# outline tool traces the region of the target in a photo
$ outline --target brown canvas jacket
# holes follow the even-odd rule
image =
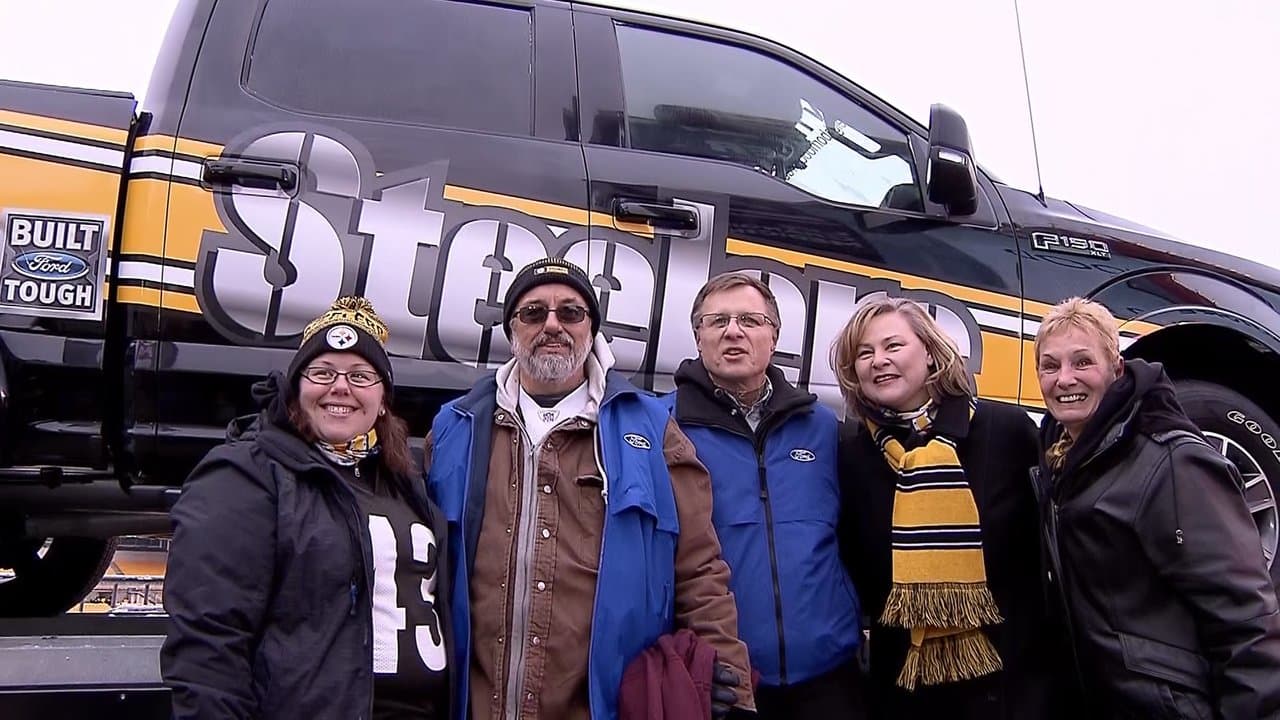
[[[577,720],[589,718],[587,673],[593,609],[605,510],[600,471],[595,453],[595,403],[579,416],[563,420],[535,449],[528,446],[513,399],[516,386],[511,366],[499,370],[499,402],[495,413],[483,520],[470,585],[472,620],[470,707],[474,720],[509,717]],[[736,605],[728,587],[729,576],[711,520],[712,501],[710,481],[691,444],[673,421],[665,429],[664,454],[671,476],[680,526],[675,563],[675,619],[677,627],[688,627],[716,649],[720,658],[744,680],[738,705],[753,710],[747,649],[738,638]],[[604,371],[594,362],[594,395],[601,397]],[[426,459],[430,464],[432,437],[427,436]]]

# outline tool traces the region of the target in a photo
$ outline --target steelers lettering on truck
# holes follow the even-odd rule
[[[103,312],[103,289],[106,264],[109,220],[102,216],[73,215],[49,211],[3,210],[4,246],[3,265],[0,269],[0,310],[18,314],[99,320]]]

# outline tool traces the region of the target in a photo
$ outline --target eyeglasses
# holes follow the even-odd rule
[[[523,324],[536,325],[544,323],[547,319],[549,314],[554,313],[561,324],[577,324],[583,322],[588,314],[587,308],[579,305],[563,305],[553,309],[544,305],[534,304],[520,308],[514,314]]]
[[[302,376],[313,383],[320,385],[333,385],[339,376],[345,377],[349,385],[362,388],[371,387],[382,382],[382,377],[376,372],[369,370],[356,370],[344,372],[325,367],[308,367],[301,372]]]
[[[727,328],[731,320],[736,320],[741,329],[755,329],[766,325],[777,326],[776,322],[766,314],[755,312],[733,313],[709,313],[698,316],[697,326],[706,329],[723,329]]]

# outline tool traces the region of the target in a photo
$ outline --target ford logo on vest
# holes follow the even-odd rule
[[[641,435],[633,433],[624,434],[624,440],[630,445],[638,449],[647,450],[651,448],[651,445],[647,438]]]
[[[799,448],[791,450],[790,457],[794,460],[800,462],[812,462],[816,459],[816,455],[810,450]]]
[[[34,251],[17,255],[12,261],[11,265],[17,272],[32,279],[48,281],[66,281],[78,279],[86,275],[89,270],[88,264],[82,258],[66,253],[54,251]]]

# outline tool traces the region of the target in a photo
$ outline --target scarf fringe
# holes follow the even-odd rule
[[[892,587],[880,620],[880,624],[905,628],[925,626],[940,628],[959,628],[966,629],[1001,623],[1003,621],[993,597],[985,583],[895,583]]]
[[[897,680],[899,686],[912,692],[920,685],[928,686],[970,679],[1000,671],[1003,667],[1001,658],[985,633],[976,629],[962,633],[927,639],[919,646],[910,646],[902,670]]]

